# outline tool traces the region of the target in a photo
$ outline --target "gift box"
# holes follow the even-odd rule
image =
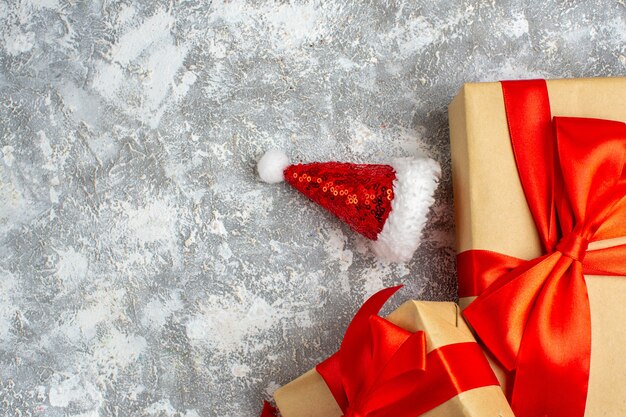
[[[363,309],[367,310],[368,301],[354,319],[347,332],[339,352],[328,360],[277,390],[274,395],[277,406],[283,417],[334,417],[359,415],[364,417],[392,415],[396,417],[408,416],[449,417],[453,416],[500,417],[513,416],[505,397],[474,338],[460,314],[460,308],[452,302],[433,302],[407,301],[385,318],[369,323],[390,327],[411,336],[400,348],[396,347],[387,356],[398,360],[393,363],[367,362],[370,357],[379,357],[377,351],[390,352],[390,347],[381,342],[398,339],[386,333],[370,342],[372,336],[380,335],[381,330],[375,330],[368,336],[354,330],[359,320],[363,320]],[[371,380],[370,375],[380,373],[379,369],[394,369],[395,374],[400,376],[394,379],[379,381],[380,391],[374,382],[364,389],[357,380],[358,389],[348,385],[350,379]],[[350,361],[365,354],[367,363],[356,362],[347,365],[333,361],[343,354],[343,361]],[[418,371],[403,374],[396,367],[410,366],[415,361],[419,362]],[[327,368],[341,370],[343,374],[333,380],[327,376]],[[392,403],[389,408],[379,409],[371,404]],[[412,342],[417,336],[424,338],[420,343]],[[369,344],[372,348],[360,349]]]
[[[512,407],[518,417],[530,415],[569,416],[626,416],[626,327],[622,319],[626,316],[626,261],[626,207],[624,196],[626,145],[623,123],[626,119],[626,78],[597,78],[593,79],[543,80],[496,83],[471,83],[464,86],[449,107],[453,184],[456,216],[460,303],[481,340],[503,365],[515,372]],[[535,381],[536,391],[529,387]],[[490,310],[492,319],[485,318]]]

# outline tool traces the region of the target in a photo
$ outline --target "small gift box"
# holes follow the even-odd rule
[[[446,302],[426,302],[410,301],[403,304],[385,319],[378,317],[378,312],[387,299],[396,291],[398,287],[384,290],[370,298],[358,312],[348,328],[340,349],[337,353],[313,369],[276,391],[274,396],[282,417],[375,417],[392,416],[397,417],[438,416],[513,417],[512,413],[498,382],[460,313],[457,304]]]
[[[626,416],[626,325],[626,261],[626,78],[599,78],[595,79],[539,80],[466,84],[449,107],[453,182],[456,216],[460,304],[465,307],[464,314],[481,341],[503,367],[512,372],[511,405],[517,417],[546,416],[555,417]]]

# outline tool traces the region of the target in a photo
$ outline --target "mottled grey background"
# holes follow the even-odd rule
[[[453,224],[446,107],[463,82],[529,77],[623,76],[626,72],[626,8],[623,0],[469,1],[156,1],[0,0],[0,397],[0,416],[256,416],[263,398],[334,351],[352,314],[368,295],[386,285],[403,283],[407,286],[388,308],[409,297],[445,300],[455,299]],[[255,159],[271,146],[285,149],[294,159],[381,162],[392,156],[426,153],[442,163],[445,173],[420,250],[408,265],[379,264],[365,249],[365,241],[286,186],[259,184],[254,173]]]

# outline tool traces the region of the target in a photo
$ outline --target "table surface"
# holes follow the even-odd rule
[[[142,1],[3,0],[0,5],[0,408],[8,416],[256,416],[262,399],[336,350],[350,317],[367,296],[384,286],[401,283],[407,286],[389,304],[387,311],[407,298],[450,300],[455,298],[455,252],[446,107],[463,82],[536,77],[548,78],[622,75],[626,74],[626,8],[623,1],[294,1]],[[255,161],[267,148],[282,148],[297,161],[385,162],[394,156],[426,154],[443,164],[444,174],[420,249],[411,262],[401,265],[376,262],[363,239],[287,186],[260,184],[255,174]]]

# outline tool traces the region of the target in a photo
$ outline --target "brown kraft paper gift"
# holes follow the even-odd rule
[[[502,92],[500,83],[471,83],[464,86],[449,107],[453,180],[457,233],[457,253],[475,249],[494,251],[523,259],[532,259],[541,255],[541,247],[534,223],[519,178],[510,140]],[[585,416],[589,417],[610,416],[626,416],[626,331],[623,320],[626,315],[626,278],[612,276],[586,276],[591,313],[592,341],[591,366]],[[595,118],[626,121],[626,78],[547,80],[552,115]],[[626,242],[626,237],[590,244],[589,249],[611,246]],[[468,297],[460,299],[461,306],[466,307],[474,298]]]
[[[421,330],[425,332],[429,351],[454,343],[475,342],[474,337],[460,314],[460,309],[452,302],[429,302],[407,301],[387,317],[389,321],[409,331],[414,332]],[[274,395],[278,407],[283,417],[341,417],[342,412],[321,376],[313,369],[277,390]],[[451,417],[455,416],[474,417],[513,417],[513,414],[499,386],[492,385],[464,392],[422,415],[424,417]]]

